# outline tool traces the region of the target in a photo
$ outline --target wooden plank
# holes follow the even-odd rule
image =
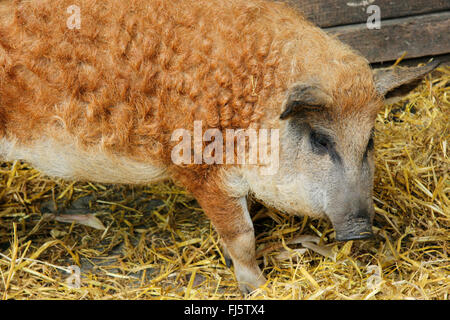
[[[426,56],[415,58],[400,61],[400,65],[403,66],[407,67],[416,66],[420,64],[426,64],[430,62],[430,59],[433,59],[435,61],[440,61],[440,66],[449,66],[450,68],[450,53],[446,53],[448,54],[430,56]],[[384,62],[376,62],[371,64],[372,68],[380,68],[392,66],[392,64],[395,62],[391,61],[388,61]]]
[[[360,23],[366,22],[369,16],[366,11],[368,5],[376,5],[380,7],[381,16],[381,20],[402,17],[411,16],[420,14],[440,12],[441,11],[450,10],[450,0],[279,0],[289,4],[305,14],[306,17],[321,27],[326,27]]]
[[[325,31],[332,34],[337,35],[339,39],[355,48],[359,51],[371,62],[376,62],[394,60],[401,56],[406,50],[407,54],[405,58],[412,58],[430,55],[446,54],[450,52],[450,11],[445,12],[402,18],[381,21],[381,29],[368,29],[365,23],[355,25],[326,28]]]

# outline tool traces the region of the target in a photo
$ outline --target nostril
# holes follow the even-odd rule
[[[359,220],[367,220],[369,217],[368,210],[363,209],[361,209],[359,210],[355,213],[354,219],[355,218]]]
[[[339,241],[361,240],[368,239],[373,237],[373,233],[370,231],[363,231],[365,232],[361,232],[352,234],[343,234],[345,235],[337,234],[336,236],[336,240]]]

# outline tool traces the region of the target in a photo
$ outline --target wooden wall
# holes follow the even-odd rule
[[[437,55],[450,53],[450,0],[281,0],[296,8],[312,21],[330,33],[335,34],[344,42],[348,43],[367,57],[370,62],[376,62],[396,60],[406,51],[405,59],[433,55]],[[369,15],[366,10],[369,5],[376,5],[380,8],[381,18],[381,29],[368,29],[366,23]]]

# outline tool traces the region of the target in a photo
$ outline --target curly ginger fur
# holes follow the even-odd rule
[[[364,59],[353,53],[350,49],[313,26],[295,11],[282,4],[259,0],[245,1],[193,0],[111,1],[43,1],[5,1],[0,6],[0,134],[27,144],[45,135],[55,137],[70,135],[84,148],[101,145],[102,150],[146,162],[149,158],[160,159],[166,164],[170,159],[170,134],[176,128],[192,129],[193,120],[202,120],[205,128],[224,128],[276,127],[282,101],[288,87],[298,79],[315,77],[342,103],[335,105],[344,109],[365,106],[374,95],[370,71]],[[65,11],[72,3],[81,7],[81,28],[70,30],[66,24],[69,14]]]

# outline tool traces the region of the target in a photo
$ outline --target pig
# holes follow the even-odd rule
[[[372,200],[374,169],[374,124],[377,113],[385,98],[427,74],[436,67],[435,63],[420,67],[372,70],[367,60],[354,50],[306,20],[299,12],[284,4],[265,0],[141,0],[117,1],[61,0],[0,1],[0,157],[3,161],[24,160],[50,176],[73,180],[118,184],[147,184],[170,179],[180,184],[194,196],[220,237],[226,257],[232,261],[240,290],[247,293],[265,284],[266,280],[255,258],[255,234],[246,199],[251,197],[288,214],[329,218],[334,228],[336,240],[366,239],[371,236],[374,211]],[[176,129],[193,132],[195,122],[202,131],[213,130],[214,141],[228,130],[273,130],[276,144],[264,146],[276,153],[277,164],[271,172],[262,172],[269,163],[179,162],[174,160],[173,151],[181,142],[172,135]],[[209,145],[201,140],[193,149],[203,151]],[[251,150],[246,144],[240,152]]]

